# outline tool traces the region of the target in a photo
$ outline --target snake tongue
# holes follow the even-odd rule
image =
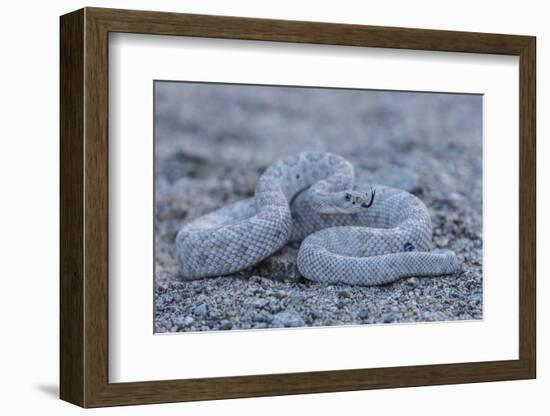
[[[370,200],[368,203],[363,203],[361,206],[365,208],[369,208],[373,204],[376,191],[376,189],[373,189],[372,192]]]

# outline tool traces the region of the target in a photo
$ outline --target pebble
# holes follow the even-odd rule
[[[208,311],[208,310],[206,306],[207,305],[201,304],[194,309],[194,313],[195,315],[200,317],[204,317],[207,315]]]
[[[297,282],[302,277],[297,268],[296,259],[298,250],[288,246],[286,246],[279,251],[252,268],[250,272],[259,276],[269,277],[271,279],[278,279],[286,281],[292,281]]]
[[[271,323],[272,327],[300,327],[305,325],[304,319],[296,313],[286,311],[278,313],[274,316]]]
[[[415,277],[414,277],[407,279],[406,283],[410,286],[417,286],[419,283],[419,279]]]
[[[283,299],[287,297],[288,297],[289,293],[283,290],[280,290],[276,292],[275,296],[279,299]]]
[[[350,293],[346,290],[341,290],[338,292],[338,296],[342,298],[348,298],[350,297]]]
[[[222,321],[219,327],[220,330],[231,330],[233,328],[233,324],[231,322],[227,321]]]

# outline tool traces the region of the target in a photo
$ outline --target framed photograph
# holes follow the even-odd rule
[[[525,379],[536,378],[535,287],[536,212],[535,173],[535,37],[523,36],[91,8],[61,16],[61,147],[60,398],[83,407],[92,407]]]

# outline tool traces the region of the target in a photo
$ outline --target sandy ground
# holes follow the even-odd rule
[[[270,87],[156,82],[155,94],[155,331],[160,332],[193,331],[402,322],[482,319],[482,96],[441,94]],[[453,276],[437,278],[411,278],[380,287],[336,286],[307,282],[296,273],[293,248],[287,248],[258,266],[235,275],[186,282],[179,275],[172,243],[181,224],[230,202],[252,196],[256,180],[263,170],[276,159],[302,150],[325,150],[341,154],[353,163],[358,179],[399,187],[414,193],[426,203],[432,215],[434,247],[448,247],[456,252],[464,270]]]

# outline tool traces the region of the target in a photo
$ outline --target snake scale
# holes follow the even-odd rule
[[[376,285],[389,283],[404,277],[417,276],[434,276],[452,274],[459,269],[457,257],[452,251],[445,249],[432,250],[432,223],[427,207],[415,196],[405,191],[380,185],[354,184],[354,171],[351,163],[339,155],[323,152],[303,152],[279,160],[266,169],[257,182],[254,197],[228,205],[185,224],[178,232],[175,242],[182,277],[191,279],[232,274],[256,264],[274,253],[290,242],[301,242],[297,260],[298,271],[306,278],[316,282],[364,285]]]

